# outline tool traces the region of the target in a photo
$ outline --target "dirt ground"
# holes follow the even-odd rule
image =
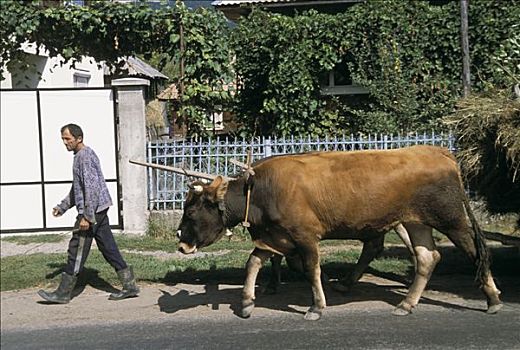
[[[76,290],[76,295],[70,303],[65,305],[48,305],[37,296],[37,289],[1,292],[1,330],[11,330],[21,328],[32,329],[114,323],[156,320],[172,318],[201,318],[218,319],[237,317],[241,296],[242,283],[226,275],[216,276],[210,282],[197,280],[196,276],[185,281],[166,284],[147,284],[140,282],[141,292],[140,297],[121,301],[108,301],[109,291],[95,288],[89,285]],[[442,247],[441,252],[443,259],[436,269],[419,305],[414,312],[431,309],[458,309],[482,312],[487,308],[484,296],[477,287],[471,267],[458,252],[451,247]],[[389,314],[403,297],[410,282],[407,278],[370,269],[349,293],[338,293],[326,284],[325,289],[328,306],[326,312],[348,312],[352,310],[387,310]],[[493,271],[501,289],[505,308],[520,312],[520,253],[518,247],[508,247],[494,244],[491,249],[493,254]],[[277,295],[264,295],[257,290],[256,307],[252,315],[275,315],[281,313],[293,313],[302,316],[309,306],[311,292],[309,286],[305,281],[291,281],[282,283]],[[21,246],[1,240],[2,257],[15,254],[29,254],[39,252],[66,252],[67,242],[25,245]],[[340,269],[333,264],[322,268],[332,278],[344,273],[344,266]],[[384,256],[407,254],[403,247],[385,249]]]

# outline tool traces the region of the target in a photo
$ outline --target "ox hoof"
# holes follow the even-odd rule
[[[350,285],[343,284],[342,282],[338,281],[333,281],[335,282],[331,282],[331,287],[336,291],[342,293],[349,293],[351,290],[352,286]]]
[[[489,314],[496,314],[501,308],[502,310],[503,305],[501,302],[500,304],[490,305],[487,310],[486,313]]]
[[[393,315],[398,316],[406,316],[412,313],[413,306],[405,302],[401,302],[392,312]]]
[[[316,321],[320,319],[322,315],[322,311],[317,309],[311,308],[306,312],[306,313],[304,317],[305,320],[310,321]]]
[[[249,318],[251,315],[253,311],[254,307],[255,306],[253,302],[242,306],[242,317],[245,318]]]

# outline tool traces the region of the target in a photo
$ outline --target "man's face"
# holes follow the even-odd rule
[[[79,151],[78,146],[82,141],[82,137],[75,138],[70,132],[67,128],[62,132],[61,136],[62,140],[68,151],[75,151],[73,152]]]

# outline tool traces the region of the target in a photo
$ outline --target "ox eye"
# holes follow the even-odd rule
[[[209,202],[205,202],[204,205],[205,208],[208,209],[214,209],[218,208],[218,204],[217,203]]]
[[[189,218],[193,217],[193,216],[195,212],[193,209],[189,209],[185,211],[185,215]]]

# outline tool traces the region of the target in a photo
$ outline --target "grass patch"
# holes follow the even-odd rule
[[[227,253],[198,258],[162,259],[151,256],[134,253],[123,253],[125,259],[134,269],[137,278],[140,283],[196,283],[212,281],[223,283],[243,283],[245,275],[245,265],[251,250],[236,249],[232,243],[227,245]],[[61,254],[39,254],[5,257],[1,259],[1,274],[0,279],[1,291],[15,290],[34,287],[51,288],[56,287],[60,280],[59,276],[65,265],[67,255]],[[119,284],[116,274],[112,268],[104,259],[98,250],[92,250],[80,278],[95,287],[109,284],[117,288]],[[337,267],[339,274],[346,272],[346,268],[356,262],[360,252],[358,248],[353,250],[340,250],[332,252],[325,252],[322,256],[322,265]],[[404,275],[405,267],[408,262],[401,263],[394,259],[386,259],[382,262],[374,262],[372,266],[376,269]],[[302,278],[300,274],[289,271],[284,263],[285,274],[292,280]],[[265,269],[259,280],[268,273],[269,269]],[[270,267],[269,262],[264,265]]]
[[[240,236],[233,235],[230,238],[224,237],[214,244],[210,246],[203,248],[202,251],[211,252],[215,252],[215,251],[231,249],[236,250],[246,250],[250,252],[254,249],[254,245],[252,241],[249,237],[246,239]]]
[[[171,221],[167,217],[156,215],[150,215],[148,221],[148,225],[146,231],[146,236],[153,238],[164,240],[171,240],[175,239],[176,235],[176,228],[174,228]]]
[[[397,244],[404,245],[404,244],[400,237],[392,230],[385,235],[385,245],[392,244]],[[432,233],[433,239],[435,243],[445,243],[449,242],[449,240],[446,235],[445,235],[434,229]]]
[[[133,236],[121,234],[118,234],[114,236],[120,249],[142,251],[162,251],[170,253],[175,253],[178,249],[178,242],[177,238],[156,238],[148,236]],[[246,250],[251,251],[254,247],[254,246],[250,238],[235,234],[228,238],[224,237],[217,242],[210,246],[203,248],[202,251],[207,252],[214,252],[222,250]]]
[[[172,283],[183,282],[192,283],[198,280],[218,280],[226,276],[240,275],[242,280],[244,275],[237,272],[243,271],[250,252],[238,250],[221,255],[187,259],[159,259],[152,256],[129,253],[122,253],[128,264],[133,266],[136,277],[140,282],[151,282]],[[67,254],[36,254],[5,257],[1,259],[0,291],[15,290],[36,287],[49,288],[57,286],[60,280],[60,275],[66,263]],[[79,275],[91,285],[105,285],[120,286],[116,274],[112,267],[106,262],[99,251],[92,250],[85,265],[85,270]]]
[[[136,236],[120,234],[114,235],[114,236],[120,250],[150,251],[162,251],[172,253],[177,251],[178,247],[178,239],[155,238],[148,236]]]
[[[34,243],[58,243],[62,241],[67,238],[68,238],[68,234],[49,234],[47,235],[42,235],[20,236],[13,236],[2,238],[3,241],[9,242],[21,245],[26,245]]]
[[[211,246],[201,249],[209,255],[197,258],[168,258],[139,254],[138,251],[161,251],[169,253],[177,252],[178,245],[177,239],[115,234],[115,238],[120,248],[131,252],[122,252],[128,264],[132,265],[139,283],[163,283],[167,284],[182,283],[235,283],[242,286],[245,276],[245,265],[250,253],[254,247],[248,233],[243,233],[239,227],[233,236],[223,239]],[[1,259],[0,290],[4,291],[38,287],[47,288],[54,288],[60,280],[59,275],[65,266],[67,255],[65,250],[58,254],[36,254],[5,257]],[[329,240],[320,242],[322,268],[332,278],[344,277],[353,267],[361,253],[362,243],[354,240]],[[413,273],[413,267],[408,253],[395,233],[391,232],[385,236],[386,249],[383,257],[375,260],[370,265],[370,273],[385,276],[405,276]],[[102,290],[120,286],[116,273],[97,250],[92,250],[78,283],[87,283]],[[8,241],[19,244],[40,243],[54,243],[69,239],[64,234],[11,237],[2,238]],[[288,281],[303,279],[302,274],[289,270],[284,260],[283,265],[283,278]],[[500,265],[500,257],[495,257],[494,269],[517,266],[507,259]],[[266,262],[265,266],[258,278],[259,283],[265,280],[270,272],[270,263]],[[438,242],[447,238],[434,230],[434,239]],[[468,263],[468,268],[457,272],[474,274]],[[455,271],[451,265],[447,265],[451,274]],[[389,246],[395,243],[402,246]]]
[[[321,257],[321,263],[324,264],[331,263],[352,264],[356,263],[360,255],[361,251],[360,249],[354,248],[355,249],[343,250],[329,251],[322,252]]]
[[[50,280],[54,277],[49,275],[57,268],[61,267],[65,262],[67,257],[65,253],[63,254],[42,254],[22,255],[5,257],[1,258],[0,277],[0,281],[1,291],[21,289],[32,287],[38,287],[47,285]],[[48,274],[49,279],[45,278]]]
[[[202,250],[202,251],[216,254],[198,258],[175,258],[167,259],[136,253],[123,253],[125,260],[133,267],[139,283],[198,283],[212,281],[222,283],[233,283],[242,284],[245,276],[245,265],[253,246],[250,238],[238,234],[221,240],[215,244]],[[5,257],[1,259],[0,291],[4,291],[38,287],[45,288],[54,288],[59,282],[59,276],[65,265],[67,256],[65,252],[57,254],[36,254]],[[328,268],[337,268],[338,274],[344,274],[358,259],[362,245],[353,246],[354,241],[345,241],[322,241],[322,264]],[[80,276],[80,283],[87,283],[101,289],[113,286],[117,288],[120,286],[116,273],[97,250],[92,250],[88,258],[84,271]],[[172,253],[177,251],[177,240],[155,238],[143,236],[114,235],[120,249],[136,251],[163,251]],[[409,263],[406,259],[403,263],[393,257],[373,262],[372,267],[383,272],[388,271],[398,274],[404,274]],[[302,278],[301,274],[290,272],[284,262],[284,274],[291,280]],[[39,242],[43,236],[15,237],[28,242]],[[270,272],[268,267],[259,277],[259,282]],[[64,236],[56,235],[55,239],[63,240]],[[265,266],[270,267],[268,261]]]
[[[353,247],[347,250],[328,250],[322,254],[321,261],[322,265],[326,265],[334,270],[338,270],[337,274],[344,275],[348,270],[352,268],[359,258],[361,251],[361,249]],[[407,259],[392,257],[386,257],[382,258],[378,258],[371,262],[370,268],[382,273],[392,273],[396,275],[403,276],[408,275],[411,267],[413,271],[413,264]]]
[[[403,259],[387,257],[383,257],[385,258],[380,258],[376,259],[369,265],[371,268],[383,273],[390,273],[401,276],[405,276],[408,275],[409,271],[413,271],[414,268],[412,263],[407,259]]]

